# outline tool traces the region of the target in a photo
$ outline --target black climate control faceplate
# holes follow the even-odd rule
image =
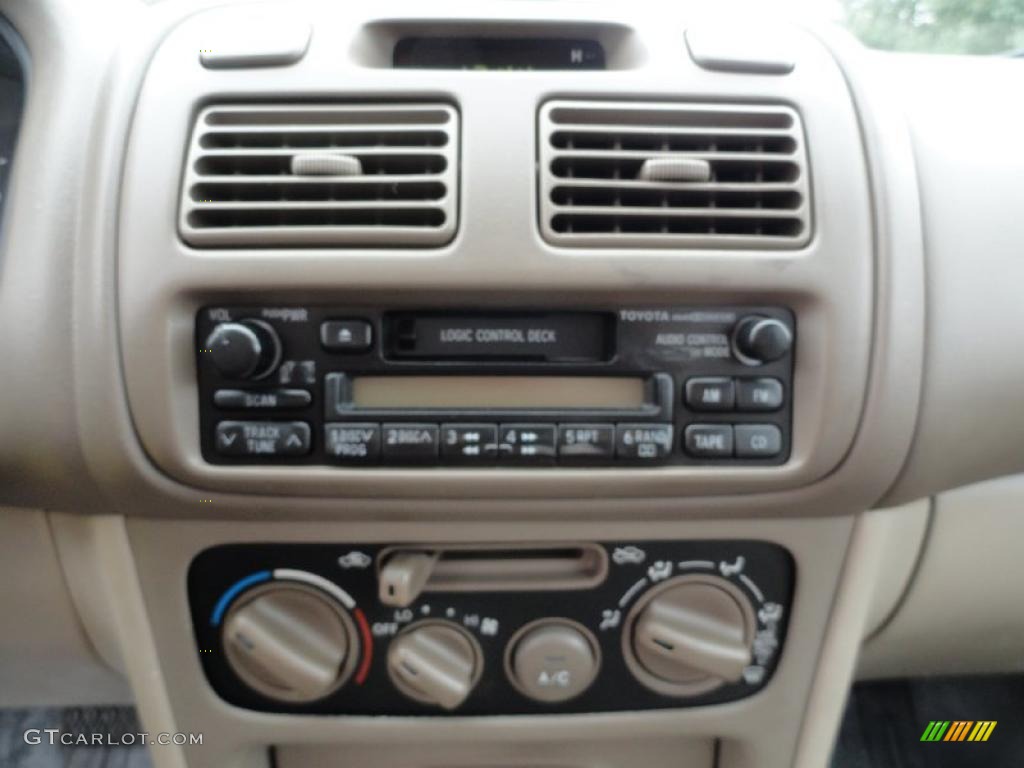
[[[243,544],[218,546],[201,552],[192,562],[188,575],[188,593],[196,644],[196,657],[214,691],[231,704],[260,711],[376,715],[442,715],[440,708],[409,699],[394,685],[385,666],[391,643],[412,625],[441,621],[467,632],[482,651],[482,670],[473,691],[451,714],[478,715],[621,711],[705,705],[736,700],[750,695],[769,684],[783,650],[795,579],[793,560],[779,545],[754,541],[639,541],[598,543],[607,557],[607,575],[597,585],[570,591],[425,591],[405,608],[391,608],[379,602],[377,566],[382,553],[394,547],[353,543],[325,544]],[[322,699],[304,704],[285,703],[252,690],[234,673],[225,656],[223,641],[225,617],[250,590],[263,590],[274,584],[301,583],[340,603],[358,629],[351,647],[353,673],[344,685]],[[629,617],[652,595],[675,581],[718,581],[750,607],[750,660],[740,679],[694,696],[664,695],[644,686],[630,669],[623,650]],[[584,628],[599,645],[600,667],[586,690],[567,701],[548,704],[529,699],[509,678],[506,663],[508,648],[521,629],[546,618]]]

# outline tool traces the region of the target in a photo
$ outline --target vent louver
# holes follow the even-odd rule
[[[457,110],[447,105],[409,105],[229,105],[208,107],[199,114],[193,131],[184,180],[179,227],[182,238],[195,247],[436,246],[452,240],[457,226],[459,120]]]
[[[545,238],[554,244],[570,246],[665,247],[795,248],[809,240],[811,225],[806,155],[802,125],[796,111],[784,106],[558,101],[545,104],[540,111],[540,221]]]

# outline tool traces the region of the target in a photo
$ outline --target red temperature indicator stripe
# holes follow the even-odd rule
[[[365,681],[370,669],[373,653],[373,640],[369,625],[366,618],[361,609],[357,608],[352,611],[358,625],[362,640],[363,652],[360,665],[356,673],[355,680],[356,684],[362,685]]]

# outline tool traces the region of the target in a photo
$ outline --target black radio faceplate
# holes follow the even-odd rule
[[[777,307],[721,307],[589,308],[567,311],[395,311],[376,306],[228,306],[204,308],[197,315],[196,336],[202,454],[212,464],[277,464],[359,466],[452,464],[461,466],[642,465],[729,465],[772,466],[784,463],[790,454],[794,320],[791,311]]]

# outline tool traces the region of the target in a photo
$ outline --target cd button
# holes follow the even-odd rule
[[[782,449],[782,439],[781,430],[775,425],[766,424],[762,425],[735,425],[736,456],[740,458],[772,458],[779,455]]]
[[[498,447],[497,443],[498,429],[496,424],[442,424],[441,429],[441,455],[449,461],[470,462],[496,458],[498,454]]]
[[[686,427],[684,435],[684,441],[686,452],[691,456],[697,458],[730,458],[733,453],[733,427],[729,425],[703,424],[692,424]]]
[[[554,459],[556,452],[556,443],[555,426],[551,424],[538,424],[523,423],[519,424],[501,424],[498,445],[499,455],[503,458],[526,461],[542,461]]]
[[[558,445],[558,454],[560,458],[577,459],[609,459],[614,456],[615,440],[615,429],[613,425],[607,424],[564,424],[559,426]]]
[[[723,377],[699,377],[687,379],[685,386],[685,400],[688,407],[695,411],[727,411],[733,409],[735,402],[735,387],[732,379]]]
[[[652,461],[665,458],[671,453],[673,442],[673,426],[668,424],[621,424],[617,426],[616,455],[618,459]]]
[[[336,423],[325,425],[325,450],[328,457],[342,462],[363,463],[375,461],[379,457],[381,441],[381,426],[375,423]]]
[[[395,463],[408,462],[430,462],[436,460],[438,455],[439,429],[437,424],[400,423],[402,424],[382,424],[382,441],[381,452],[384,459]]]

